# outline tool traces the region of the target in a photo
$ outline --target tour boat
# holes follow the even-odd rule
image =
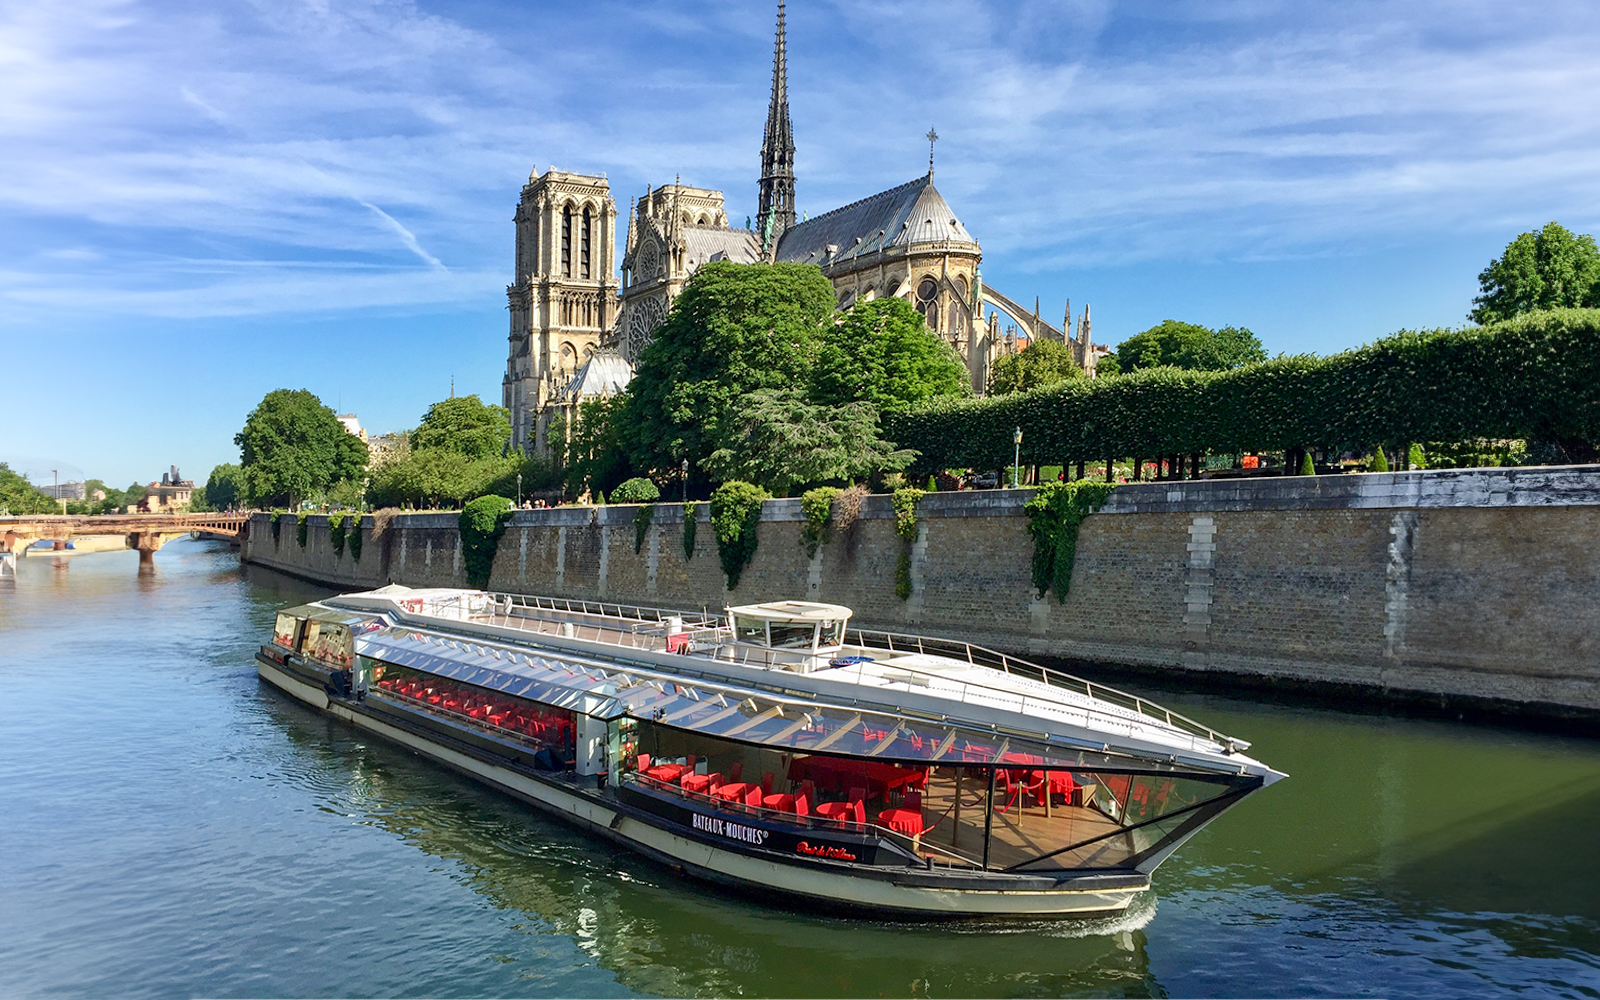
[[[1251,793],[1285,776],[1243,753],[1250,746],[1138,697],[965,643],[850,628],[850,608],[793,600],[731,607],[722,616],[478,591],[389,587],[284,610],[257,658],[260,676],[300,700],[688,874],[761,894],[886,916],[1085,915],[1117,913],[1150,884],[1153,870],[1197,830]]]

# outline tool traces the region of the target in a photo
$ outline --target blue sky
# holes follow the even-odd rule
[[[177,464],[195,478],[238,456],[230,438],[265,391],[306,387],[377,431],[406,428],[451,385],[497,402],[504,362],[513,205],[532,167],[608,173],[618,202],[672,178],[727,191],[731,218],[751,215],[770,67],[773,9],[765,2],[412,3],[377,0],[240,0],[236,3],[0,0],[0,346],[11,363],[0,397],[0,458],[48,483],[52,467],[125,485]],[[1338,351],[1396,330],[1463,323],[1481,269],[1516,234],[1555,219],[1580,232],[1600,229],[1600,7],[1590,2],[1204,2],[795,0],[788,9],[799,206],[812,215],[921,174],[929,124],[939,128],[937,185],[985,248],[984,279],[1058,321],[1065,301],[1091,304],[1096,341],[1114,343],[1165,318],[1253,328],[1271,352]]]

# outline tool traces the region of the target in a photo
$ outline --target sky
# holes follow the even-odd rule
[[[450,389],[498,403],[505,363],[514,206],[532,169],[606,173],[618,204],[672,179],[726,191],[730,219],[752,215],[772,59],[773,5],[743,0],[435,3],[392,0],[74,0],[0,0],[0,347],[9,363],[0,396],[0,458],[38,482],[95,476],[116,485],[156,478],[173,463],[193,479],[238,456],[231,437],[272,388],[306,388],[376,432],[406,429]],[[984,280],[1058,323],[1066,304],[1091,306],[1095,342],[1114,344],[1165,319],[1251,328],[1271,353],[1336,352],[1397,330],[1464,324],[1481,270],[1516,235],[1554,219],[1581,233],[1600,227],[1600,6],[1588,0],[1506,3],[1036,0],[793,0],[787,11],[799,210],[814,215],[923,174],[929,125],[938,128],[936,184],[984,250]]]

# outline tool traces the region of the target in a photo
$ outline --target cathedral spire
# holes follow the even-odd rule
[[[794,181],[794,142],[787,97],[785,10],[783,0],[779,0],[778,9],[771,99],[762,146],[757,227],[762,239],[764,255],[771,256],[784,230],[795,224]]]

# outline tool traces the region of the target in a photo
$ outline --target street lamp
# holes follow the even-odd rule
[[[1020,445],[1024,437],[1019,425],[1014,432],[1014,443],[1015,447],[1014,456],[1013,481],[1012,485],[1014,489],[1018,488],[1019,483],[1020,459]]]
[[[683,503],[687,504],[687,483],[689,471],[689,461],[686,456],[682,461],[681,465],[682,471],[682,481]]]
[[[522,474],[519,472],[516,477],[517,485],[517,508],[520,509],[522,505]]]

